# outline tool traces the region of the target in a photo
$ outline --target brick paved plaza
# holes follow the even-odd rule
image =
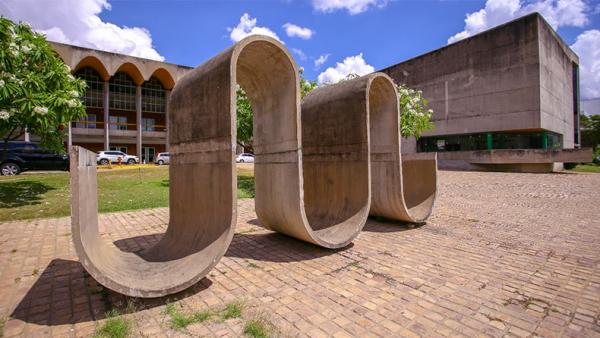
[[[415,227],[371,219],[353,245],[341,250],[329,251],[259,228],[251,200],[240,200],[237,233],[226,255],[211,273],[197,285],[175,296],[149,300],[129,299],[105,289],[85,273],[72,248],[69,218],[36,220],[0,224],[0,317],[5,316],[4,336],[90,336],[101,322],[108,308],[120,308],[133,323],[133,336],[238,336],[242,334],[244,320],[256,315],[268,319],[280,336],[338,337],[399,336],[415,337],[472,336],[563,336],[600,337],[600,174],[526,174],[451,172],[441,171],[437,205],[427,224]],[[167,208],[100,215],[103,236],[123,250],[135,251],[158,241],[169,217]],[[198,323],[178,331],[171,329],[165,307],[170,301],[182,306],[181,312],[220,308],[231,302],[240,302],[244,305],[243,318]]]

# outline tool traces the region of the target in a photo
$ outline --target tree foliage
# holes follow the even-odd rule
[[[43,35],[32,31],[31,27],[25,23],[16,24],[5,18],[0,18],[0,134],[4,141],[4,149],[3,156],[6,156],[6,150],[9,141],[19,138],[25,130],[40,137],[42,145],[46,148],[59,152],[64,152],[64,131],[70,121],[84,117],[86,113],[80,98],[85,89],[85,82],[77,79],[72,76],[69,69],[56,54]]]
[[[423,96],[422,91],[412,89],[405,85],[401,84],[397,86],[398,91],[400,115],[400,128],[402,137],[408,138],[412,136],[418,139],[423,132],[433,129],[435,126],[431,121],[434,112],[428,108],[428,101]]]
[[[242,88],[238,85],[237,90],[237,143],[245,148],[250,148],[252,139],[253,131],[253,113],[250,101],[248,97]]]
[[[589,116],[581,113],[580,118],[581,142],[583,147],[592,147],[594,151],[594,162],[599,162],[598,158],[600,158],[600,115],[593,115]]]
[[[307,80],[305,79],[301,76],[300,78],[300,84],[301,98],[303,98],[307,95],[313,90],[317,88],[318,85],[316,81]],[[303,69],[300,69],[300,76],[303,72]]]

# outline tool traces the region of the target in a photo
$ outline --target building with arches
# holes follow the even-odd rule
[[[79,145],[93,151],[112,150],[120,150],[139,157],[142,162],[151,163],[157,153],[168,151],[168,109],[167,102],[171,91],[178,79],[193,68],[173,64],[53,42],[50,42],[55,51],[72,70],[73,75],[86,81],[87,89],[83,99],[87,112],[86,118],[71,123],[68,130],[67,145]]]

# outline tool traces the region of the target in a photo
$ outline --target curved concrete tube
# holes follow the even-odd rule
[[[347,105],[319,110],[317,105],[328,100],[316,94],[301,123],[298,68],[287,51],[278,41],[266,37],[252,36],[241,41],[183,77],[172,92],[169,104],[171,162],[170,167],[170,222],[164,237],[154,246],[138,253],[124,252],[101,239],[98,231],[96,165],[95,154],[79,147],[71,148],[72,232],[76,250],[84,267],[98,282],[111,289],[127,295],[139,297],[157,297],[177,292],[191,286],[207,274],[225,253],[232,239],[236,220],[237,181],[235,160],[236,130],[236,87],[238,83],[245,89],[254,109],[254,127],[256,211],[262,224],[279,232],[328,248],[343,247],[356,237],[366,222],[370,203],[368,112],[363,109],[344,111]],[[349,83],[327,90],[335,97],[345,100],[354,100],[363,106],[367,99],[361,89]],[[305,144],[308,149],[305,168],[302,161],[301,130],[305,135]]]
[[[425,221],[431,213],[434,204],[437,188],[437,154],[427,154],[401,155],[400,119],[397,98],[397,92],[393,80],[383,73],[374,73],[366,77],[379,79],[374,87],[380,95],[372,96],[371,105],[381,107],[377,109],[372,109],[370,113],[370,133],[372,197],[370,215],[379,216],[391,219],[417,223]],[[385,102],[376,103],[381,100]]]
[[[225,252],[233,236],[235,223],[235,209],[207,198],[200,198],[202,189],[208,188],[208,183],[192,175],[189,176],[188,190],[180,186],[171,178],[171,201],[170,224],[163,238],[154,246],[139,253],[123,252],[114,245],[101,239],[98,229],[97,202],[96,154],[78,146],[73,146],[70,151],[72,206],[72,234],[76,251],[82,264],[92,277],[106,287],[126,295],[137,297],[157,297],[178,292],[196,283],[210,271]],[[235,202],[235,191],[223,183],[220,187],[222,192],[213,191],[215,200]],[[189,173],[190,167],[178,165],[171,168],[171,177]],[[192,206],[199,210],[206,211],[200,215],[193,213]],[[215,180],[225,181],[225,174]]]
[[[303,152],[306,172],[314,172],[313,165],[322,166],[308,159],[315,155],[315,149],[319,150],[324,139],[329,144],[349,135],[337,134],[328,129],[329,124],[346,124],[357,118],[369,117],[370,125],[370,134],[371,192],[372,196],[370,214],[393,219],[417,223],[425,221],[431,213],[435,198],[437,186],[437,161],[436,154],[401,155],[401,142],[399,124],[399,111],[396,87],[392,79],[384,73],[374,73],[359,78],[319,88],[310,93],[302,102]],[[331,208],[329,201],[335,196],[319,191],[315,194],[311,187],[305,185],[305,196],[321,198],[320,206]],[[327,174],[314,174],[322,180],[319,186],[325,186],[325,182],[334,179],[344,179],[345,175],[356,177],[356,171],[332,171],[334,178],[330,178]],[[321,129],[309,130],[309,122],[318,117],[322,117],[324,113],[336,117],[333,122],[322,118],[317,124]],[[345,156],[340,156],[334,161],[341,162],[345,160]],[[347,140],[349,145],[354,142]]]
[[[348,245],[358,234],[366,222],[370,203],[370,180],[367,112],[362,111],[352,119],[348,119],[342,109],[308,110],[300,114],[299,72],[295,63],[287,51],[277,40],[256,36],[245,39],[236,45],[237,52],[227,63],[232,71],[229,76],[225,70],[219,75],[205,74],[195,71],[184,81],[179,88],[197,93],[200,86],[212,78],[229,77],[230,92],[225,94],[235,100],[235,84],[239,83],[246,92],[252,104],[254,117],[253,143],[255,154],[255,205],[257,216],[262,225],[275,231],[327,248],[338,248]],[[175,94],[172,103],[173,107],[197,106],[208,100],[202,94],[194,97],[183,95],[190,101],[177,103],[178,98]],[[231,123],[235,125],[236,119],[234,105],[214,105],[222,108],[218,115],[229,118]],[[235,144],[234,132],[229,137],[229,143]],[[218,94],[206,93],[209,98]],[[340,93],[349,97],[352,93]]]

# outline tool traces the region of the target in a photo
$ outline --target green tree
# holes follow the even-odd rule
[[[237,90],[237,143],[247,151],[253,152],[252,142],[253,130],[253,114],[250,100],[242,88],[238,85]],[[300,85],[301,97],[304,98],[309,93],[317,87],[316,81],[311,81],[307,80],[302,77],[303,69],[300,67]]]
[[[403,84],[397,86],[398,91],[400,116],[400,128],[402,137],[408,138],[412,136],[418,139],[423,132],[433,129],[435,126],[431,121],[434,112],[428,108],[428,101],[423,96],[422,91],[412,89]]]
[[[299,71],[300,75],[300,84],[301,98],[303,98],[310,93],[310,92],[318,87],[318,85],[316,81],[307,80],[302,77],[304,70],[302,67]]]
[[[580,118],[581,142],[582,147],[592,147],[594,151],[594,162],[599,162],[597,159],[600,154],[600,115],[593,115],[589,116],[581,113]]]
[[[240,86],[237,86],[237,143],[245,149],[244,151],[252,151],[253,120],[253,113],[250,101],[248,97],[244,91]]]
[[[1,158],[6,158],[9,141],[14,140],[22,136],[25,130],[40,137],[42,144],[45,148],[59,152],[64,152],[64,130],[70,121],[84,117],[86,113],[80,98],[85,89],[85,82],[72,77],[68,66],[64,64],[47,42],[43,35],[32,31],[31,27],[26,23],[17,24],[5,18],[0,17],[0,135],[4,142]]]

